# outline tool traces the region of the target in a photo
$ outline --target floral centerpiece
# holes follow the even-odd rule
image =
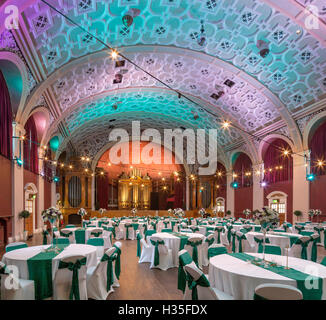
[[[250,216],[251,212],[251,210],[249,209],[245,209],[243,212],[243,213],[246,217],[247,218]]]
[[[77,214],[81,216],[82,223],[81,224],[83,228],[83,224],[84,216],[87,215],[87,211],[83,208],[80,208],[77,213]]]
[[[63,218],[63,216],[60,210],[55,207],[51,207],[43,211],[42,214],[43,221],[45,222],[49,221],[51,225],[52,231],[52,241],[53,243],[54,235],[54,225],[56,221],[64,219]]]
[[[100,207],[99,212],[101,215],[102,216],[105,211],[106,213],[106,209],[101,208]]]
[[[174,214],[174,210],[170,208],[169,210],[168,208],[168,212],[169,216],[173,215]]]
[[[268,229],[272,229],[276,228],[279,222],[279,216],[278,212],[270,208],[265,206],[266,207],[263,207],[261,211],[259,209],[255,212],[253,217],[256,224],[259,224],[264,235],[263,244],[263,260],[265,260],[265,246],[266,234],[268,230]]]
[[[308,211],[308,215],[312,218],[311,219],[315,216],[317,217],[317,220],[319,220],[319,216],[322,214],[321,210],[317,209],[311,209]]]
[[[185,216],[185,214],[184,210],[180,208],[177,208],[173,210],[173,213],[176,217],[181,218]]]
[[[206,214],[206,210],[203,208],[202,208],[197,212],[202,216],[200,217],[204,218]]]
[[[137,212],[137,209],[135,208],[134,207],[131,211],[131,215],[134,216],[136,216]]]

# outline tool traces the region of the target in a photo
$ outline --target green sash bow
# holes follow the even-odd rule
[[[241,253],[243,252],[242,247],[242,240],[245,240],[246,238],[246,237],[243,233],[241,236],[237,235],[236,235],[238,242],[238,252]]]
[[[120,263],[121,250],[118,246],[114,245],[112,246],[116,248],[115,254],[116,253],[115,271],[115,272],[117,279],[119,279],[121,271],[121,261]]]
[[[295,243],[296,244],[301,245],[301,259],[303,259],[307,260],[307,248],[310,241],[306,241],[304,242],[300,240],[302,239],[298,238]]]
[[[231,224],[230,226],[226,226],[227,230],[227,237],[229,244],[231,241],[231,231],[233,227]]]
[[[141,255],[141,246],[140,241],[142,238],[142,237],[140,233],[138,233],[136,238],[137,240],[137,257],[140,257]]]
[[[142,227],[144,228],[144,232],[143,230],[144,234],[147,232],[147,223],[143,223],[145,224],[142,224]]]
[[[236,243],[235,245],[236,234],[234,232],[232,235],[231,233],[232,239],[232,252],[235,252],[236,251],[235,248]]]
[[[135,231],[138,230],[139,226],[139,224],[137,223],[133,223],[132,226]]]
[[[107,261],[107,292],[109,292],[113,283],[114,283],[113,270],[113,262],[115,259],[115,255],[107,256],[109,255],[104,254],[102,258],[101,257],[101,262],[103,262]]]
[[[49,235],[49,232],[47,230],[43,230],[42,235],[43,233],[43,245],[47,245],[47,235]]]
[[[164,245],[164,241],[162,240],[158,240],[156,241],[150,240],[151,244],[155,247],[154,256],[154,266],[160,265],[159,264],[159,253],[158,246],[160,245]]]
[[[154,230],[156,231],[156,223],[155,222],[151,222],[151,226],[152,225]]]
[[[115,227],[111,226],[113,227],[104,227],[104,230],[111,231],[113,235],[113,236],[115,240],[116,236]],[[112,244],[112,240],[111,238],[111,242]]]
[[[202,244],[202,240],[194,241],[187,240],[187,245],[189,245],[193,248],[192,257],[193,260],[198,267],[198,246]]]
[[[178,289],[182,291],[183,293],[185,292],[186,284],[186,272],[185,272],[183,267],[193,262],[193,261],[191,257],[188,252],[186,252],[179,256],[178,279]]]
[[[76,301],[77,300],[80,300],[79,283],[78,279],[79,269],[84,265],[86,265],[86,256],[85,258],[79,259],[74,263],[72,262],[65,262],[61,261],[60,260],[58,269],[63,269],[67,268],[71,271],[73,272],[72,283],[69,298],[72,301],[74,297]]]
[[[312,245],[311,257],[311,261],[316,262],[317,260],[317,243],[321,242],[320,241],[320,235],[319,237],[314,239],[315,238],[311,237]]]
[[[60,231],[60,236],[68,238],[72,235],[72,232],[64,233]]]
[[[211,239],[206,238],[205,241],[208,245],[209,246],[210,246],[215,242],[213,241],[215,240],[213,236]]]
[[[215,231],[216,232],[218,233],[217,242],[219,245],[221,242],[221,238],[220,234],[222,233],[223,229],[221,228],[216,228]]]
[[[192,289],[192,300],[198,300],[198,296],[197,287],[198,285],[204,287],[210,287],[210,284],[204,274],[202,274],[200,278],[198,280],[194,280],[187,272],[187,277],[188,287],[191,291]]]
[[[258,252],[263,252],[263,246],[264,240],[265,239],[261,238],[254,237],[254,240],[257,244],[258,242]],[[267,238],[266,237],[265,243],[270,243],[269,239]]]
[[[98,236],[102,235],[102,231],[98,231],[100,232],[91,232],[91,236],[92,235],[95,237],[100,237]]]
[[[300,234],[300,231],[304,229],[304,226],[298,225],[296,225],[295,228]]]
[[[163,223],[166,229],[167,228],[168,228],[169,221],[163,221]]]

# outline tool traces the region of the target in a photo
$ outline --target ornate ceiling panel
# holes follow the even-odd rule
[[[190,56],[171,53],[148,52],[146,49],[145,52],[129,54],[127,55],[141,67],[149,71],[158,78],[163,80],[176,89],[182,92],[199,97],[216,106],[218,115],[220,109],[226,114],[231,114],[233,118],[237,119],[242,127],[249,131],[263,127],[281,116],[271,101],[252,85],[233,73],[214,64]],[[140,86],[147,87],[162,87],[161,84],[127,62],[120,68],[116,68],[110,57],[95,60],[91,62],[80,65],[70,70],[54,83],[53,87],[63,111],[65,111],[71,106],[88,97],[117,89]],[[217,93],[216,86],[220,86],[225,93],[217,100],[212,98],[212,94]],[[122,84],[113,83],[116,74],[123,74]],[[231,88],[224,84],[228,79],[234,83]],[[187,101],[183,101],[187,106]]]
[[[291,111],[318,97],[326,91],[326,51],[318,41],[289,18],[276,11],[261,0],[205,1],[191,0],[117,0],[113,1],[95,0],[51,0],[52,4],[94,34],[115,47],[144,44],[177,46],[203,52],[228,62],[240,69],[253,76],[278,96],[287,107]],[[59,16],[42,3],[39,2],[25,11],[25,16],[29,24],[29,28],[48,74],[75,58],[103,49],[94,39]],[[129,28],[122,23],[122,18],[129,8],[136,8],[141,11]],[[265,59],[260,56],[256,44],[259,39],[268,42],[270,53]],[[204,46],[199,45],[197,40],[201,27],[200,21],[203,19],[207,42]],[[321,7],[321,14],[325,10]]]

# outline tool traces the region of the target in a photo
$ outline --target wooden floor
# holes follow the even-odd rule
[[[162,271],[158,269],[149,269],[149,263],[139,264],[136,255],[136,241],[129,240],[127,241],[121,240],[122,245],[121,264],[120,287],[115,289],[115,291],[109,295],[108,300],[181,300],[183,296],[181,292],[177,288],[177,277],[178,269],[176,268],[170,269],[166,271]],[[33,236],[33,238],[27,241],[29,246],[38,245],[42,244],[42,236],[38,234]],[[326,250],[322,247],[318,245],[318,255],[317,262],[320,262],[326,254]],[[4,252],[4,248],[0,248],[0,260]],[[204,273],[208,274],[208,267],[204,267]]]

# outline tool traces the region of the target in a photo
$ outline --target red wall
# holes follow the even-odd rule
[[[323,212],[320,218],[320,221],[325,220],[326,220],[326,198],[325,200],[326,192],[326,175],[316,176],[316,180],[310,183],[310,209],[319,209]]]
[[[271,184],[264,188],[264,205],[268,207],[268,201],[267,197],[270,193],[275,191],[279,191],[283,192],[288,195],[287,200],[287,221],[291,223],[293,222],[293,185],[292,181],[281,181],[283,182],[279,182],[272,184]]]
[[[253,187],[247,187],[245,188],[239,188],[234,190],[235,194],[235,204],[234,208],[235,208],[234,216],[237,217],[244,217],[243,212],[246,208],[247,209],[253,210]]]
[[[33,183],[36,187],[38,190],[38,175],[35,174],[25,169],[24,170],[24,187],[29,183]],[[36,215],[35,217],[35,221],[36,223],[35,228],[38,228],[38,220]],[[35,201],[35,214],[37,214],[37,209],[38,211],[37,205],[37,201]]]
[[[4,157],[0,156],[0,191],[1,189],[0,196],[0,216],[12,216],[12,182],[11,175],[12,165],[11,161]],[[12,234],[12,222],[10,218],[7,224],[8,236],[10,237]],[[4,236],[2,228],[0,226],[0,242],[2,241]]]
[[[45,180],[44,183],[44,209],[47,209],[51,207],[51,183]]]

